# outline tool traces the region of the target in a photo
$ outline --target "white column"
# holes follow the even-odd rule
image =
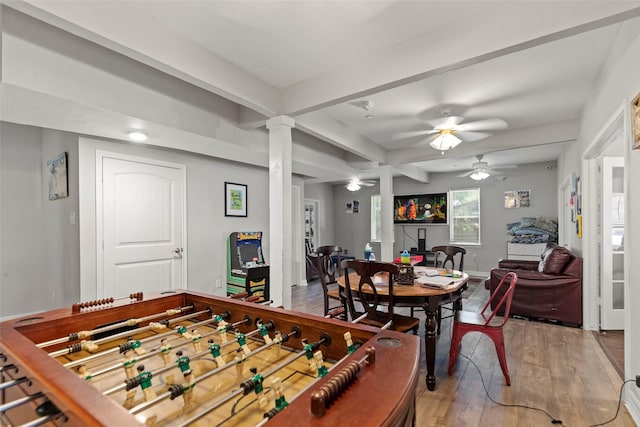
[[[273,301],[273,306],[282,306],[291,309],[291,285],[292,281],[290,263],[292,259],[292,142],[291,129],[295,126],[295,122],[292,118],[285,116],[278,116],[266,121],[266,126],[269,131],[269,248],[270,280],[270,297]]]
[[[390,165],[384,165],[379,167],[380,179],[381,211],[381,259],[382,261],[391,262],[396,257],[393,252],[393,234],[394,230],[393,219],[393,167]]]

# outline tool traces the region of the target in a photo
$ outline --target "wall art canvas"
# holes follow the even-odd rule
[[[65,152],[48,161],[46,165],[49,179],[48,180],[49,200],[55,200],[68,197],[68,182],[67,159],[67,153]]]
[[[505,191],[504,208],[517,208],[530,207],[530,190],[512,190],[510,191]]]

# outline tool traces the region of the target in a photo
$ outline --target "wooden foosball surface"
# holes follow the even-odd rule
[[[45,425],[138,425],[161,426],[333,425],[340,423],[371,425],[411,425],[415,416],[415,390],[419,369],[419,339],[414,336],[234,300],[181,291],[123,303],[113,303],[81,310],[56,310],[33,317],[0,323],[2,363],[2,413],[0,425],[27,425],[41,419]],[[27,379],[14,385],[16,379]]]

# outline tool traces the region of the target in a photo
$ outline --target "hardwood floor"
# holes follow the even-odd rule
[[[523,408],[527,406],[543,409],[569,427],[589,426],[607,421],[615,415],[622,380],[590,331],[511,318],[505,326],[505,340],[512,387],[507,387],[498,363],[494,346],[490,339],[478,333],[467,334],[462,342],[461,354],[452,377],[447,375],[447,368],[451,329],[451,318],[442,322],[442,333],[437,342],[436,367],[437,388],[432,392],[428,391],[424,380],[420,381],[417,391],[417,426],[492,426],[536,426],[551,425],[551,419],[542,412]],[[305,287],[294,287],[292,295],[292,310],[322,315],[322,288],[316,280]],[[463,304],[465,310],[480,310],[488,297],[488,291],[477,284],[465,292]],[[623,405],[617,418],[607,426],[636,426]],[[492,402],[486,395],[478,369],[492,398],[506,404],[521,405],[517,407],[503,407]],[[425,356],[423,348],[421,377],[426,378]],[[424,320],[424,313],[420,311],[414,314]],[[424,336],[424,321],[418,334]],[[461,355],[471,358],[477,368]]]

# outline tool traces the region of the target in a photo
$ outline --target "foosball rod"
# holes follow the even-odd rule
[[[119,351],[119,347],[115,347],[103,352],[65,363],[63,366],[69,368],[79,365],[114,352]],[[210,314],[211,310],[204,310],[198,312],[183,316],[174,319],[168,320],[168,325],[193,318],[205,314]],[[98,340],[92,342],[97,345],[110,341],[130,336],[133,331],[126,331]],[[146,338],[140,340],[141,343],[165,337],[176,333],[172,330]],[[55,352],[49,353],[49,356],[56,357],[71,353],[72,353],[68,347],[67,349],[61,350]],[[135,330],[136,333],[144,332],[152,329],[152,326],[146,326]],[[192,325],[194,327],[210,323],[211,319],[206,320]]]
[[[118,363],[104,368],[103,369],[93,373],[93,378],[113,371],[122,368],[122,364]],[[148,352],[140,356],[135,360],[140,361],[161,353],[160,349]],[[152,372],[153,375],[163,373],[173,368],[173,366],[167,366]],[[107,395],[125,388],[121,385],[105,391],[103,394]],[[194,354],[192,359],[195,359],[211,353],[207,350],[204,351]],[[186,341],[175,346],[174,349],[186,346],[193,342],[186,339]],[[219,333],[219,331],[212,331],[201,336],[202,340],[203,339],[209,336]],[[231,324],[231,327],[236,327],[244,323],[247,324],[247,319]],[[255,335],[260,331],[258,329],[245,334],[248,337]],[[235,341],[231,340],[221,344],[221,348],[234,343]],[[191,326],[195,326],[203,324],[211,323],[211,320],[207,320],[193,325]],[[160,336],[155,336],[150,338],[156,339]],[[169,333],[175,333],[173,330]]]
[[[204,409],[203,411],[197,414],[178,426],[179,427],[185,427],[198,420],[217,408],[240,394],[246,394],[243,389],[239,389],[233,391],[228,395],[220,399]],[[301,357],[306,355],[306,350],[303,349],[280,364],[272,368],[268,371],[262,374],[263,379],[265,379],[276,372],[297,360]],[[322,337],[317,343],[318,347],[321,343],[325,342],[326,338]]]
[[[26,382],[30,382],[30,380],[29,379],[25,377],[21,377],[21,378],[16,379],[5,382],[0,384],[0,391],[4,390],[13,386]]]
[[[69,336],[56,339],[46,342],[36,344],[36,347],[41,348],[72,341],[92,336],[92,335],[127,326],[133,326],[145,321],[152,320],[165,316],[171,316],[195,308],[191,305],[179,308],[169,309],[164,312],[151,315],[140,318],[132,318],[125,321],[95,329],[90,331],[80,331],[69,334]]]
[[[41,417],[26,423],[19,426],[17,427],[36,427],[47,423],[55,420],[62,417],[65,418],[67,417],[62,413],[56,413],[58,414],[53,414]]]
[[[168,398],[172,397],[173,393],[169,391],[158,396],[154,399],[150,401],[142,403],[130,409],[128,412],[134,415],[143,411]],[[283,334],[283,339],[278,341],[275,340],[270,343],[263,345],[247,354],[245,357],[245,364],[247,359],[256,355],[270,348],[275,345],[288,341],[288,334]],[[236,361],[233,360],[202,375],[198,376],[197,381],[199,382],[208,378],[224,370],[236,365]],[[225,345],[235,342],[233,340],[222,344]],[[293,333],[297,334],[298,330],[294,330]],[[206,351],[202,353],[209,353]],[[156,373],[162,373],[161,371]],[[103,394],[106,394],[109,390]]]
[[[0,413],[3,413],[7,411],[39,398],[46,396],[41,392],[37,392],[37,393],[17,399],[7,403],[0,405]]]

